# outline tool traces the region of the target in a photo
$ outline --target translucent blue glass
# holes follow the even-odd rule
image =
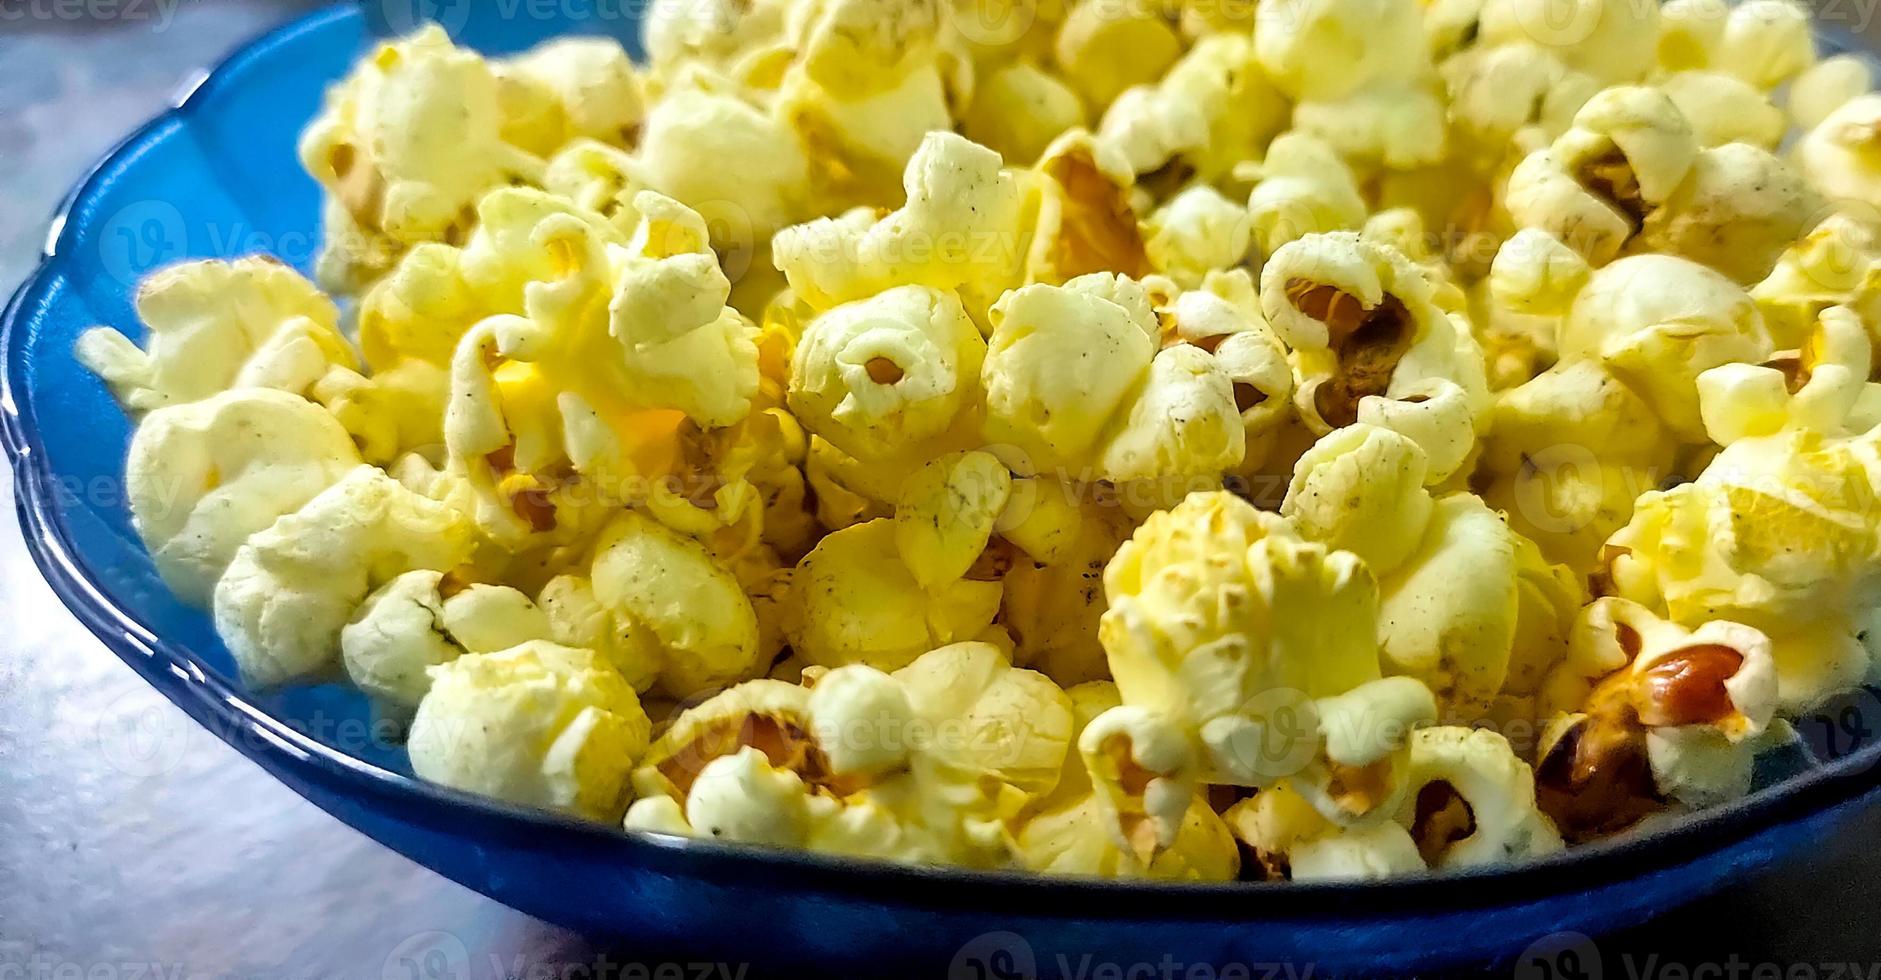
[[[119,488],[129,425],[102,385],[73,360],[73,339],[98,322],[140,336],[130,301],[138,278],[174,260],[267,251],[306,271],[317,243],[318,190],[297,164],[293,146],[324,92],[376,36],[411,26],[418,11],[445,24],[463,42],[493,53],[514,51],[561,32],[602,32],[633,42],[637,3],[602,0],[454,0],[414,9],[392,1],[331,8],[280,28],[234,55],[175,109],[132,135],[78,186],[53,224],[45,260],[4,311],[3,437],[15,468],[19,512],[33,556],[65,603],[116,653],[184,710],[315,804],[417,862],[524,911],[571,927],[628,938],[648,953],[815,964],[830,970],[980,964],[990,977],[1090,954],[1096,962],[1316,963],[1321,970],[1407,969],[1514,956],[1538,936],[1630,924],[1710,890],[1831,827],[1849,808],[1874,795],[1881,750],[1832,720],[1810,731],[1818,749],[1841,759],[1638,839],[1606,843],[1523,866],[1363,885],[1148,885],[912,869],[637,835],[465,796],[414,781],[401,750],[372,741],[364,700],[337,684],[269,694],[243,691],[205,615],[172,599],[132,531]]]

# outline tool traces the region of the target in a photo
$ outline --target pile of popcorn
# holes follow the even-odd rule
[[[607,40],[565,39],[512,59],[485,60],[432,27],[379,47],[336,87],[301,142],[303,164],[325,190],[325,244],[312,282],[266,256],[176,265],[141,286],[142,346],[107,327],[83,335],[77,352],[138,420],[126,467],[135,525],[175,594],[205,607],[250,686],[320,682],[342,671],[404,735],[422,779],[641,830],[901,861],[1157,878],[1359,878],[1504,862],[1643,827],[1749,791],[1753,760],[1795,739],[1788,722],[1869,678],[1881,641],[1881,99],[1862,60],[1818,56],[1809,15],[1792,0],[1260,0],[661,0],[646,21],[644,66]]]

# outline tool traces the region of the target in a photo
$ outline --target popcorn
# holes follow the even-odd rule
[[[1462,390],[1464,397],[1435,404],[1446,408],[1448,425],[1474,429],[1487,407],[1487,386],[1480,348],[1435,304],[1431,281],[1395,248],[1376,245],[1348,232],[1310,236],[1282,247],[1263,268],[1261,298],[1268,321],[1294,351],[1294,405],[1311,430],[1321,433],[1353,423],[1373,399],[1428,399],[1432,381],[1448,381]],[[1463,460],[1453,447],[1431,442],[1426,455],[1453,468]],[[1417,424],[1413,427],[1430,438],[1445,427]],[[1381,421],[1406,415],[1373,408]],[[1431,474],[1432,483],[1448,477],[1450,468]]]
[[[1547,854],[1560,850],[1563,842],[1550,820],[1537,809],[1534,773],[1516,756],[1505,737],[1492,731],[1457,727],[1438,727],[1415,731],[1410,739],[1410,789],[1396,821],[1408,831],[1426,865],[1435,868],[1470,867]]]
[[[1740,141],[1701,151],[1690,172],[1664,205],[1646,217],[1638,241],[1640,246],[1689,258],[1707,265],[1748,286],[1769,274],[1783,250],[1820,218],[1822,202],[1795,170],[1768,152]]]
[[[1174,843],[1145,864],[1129,851],[1119,847],[1105,826],[1089,775],[1078,755],[1070,754],[1056,788],[1039,803],[1036,810],[1021,816],[1014,842],[1017,860],[1029,870],[1053,874],[1074,874],[1190,880],[1231,880],[1240,867],[1239,853],[1225,823],[1199,794],[1186,809]],[[1079,732],[1095,717],[1120,703],[1114,684],[1095,680],[1067,691]]]
[[[698,73],[663,93],[648,112],[636,157],[652,189],[700,210],[714,234],[714,244],[721,248],[745,247],[766,240],[771,233],[806,216],[805,200],[810,194],[810,163],[802,145],[786,123],[741,97],[728,82]],[[737,168],[724,165],[735,159]]]
[[[1358,229],[1368,212],[1352,172],[1329,145],[1309,134],[1290,132],[1276,136],[1258,170],[1259,179],[1250,195],[1248,206],[1254,241],[1263,255],[1272,256],[1286,244],[1312,234]]]
[[[1763,89],[1772,89],[1791,79],[1815,63],[1814,31],[1808,7],[1793,0],[1755,0],[1733,6],[1725,20],[1714,57],[1720,67]]]
[[[624,48],[609,38],[566,38],[549,41],[519,56],[491,65],[498,82],[498,100],[503,109],[505,141],[546,160],[575,139],[589,139],[616,145],[631,145],[637,138],[646,107],[640,79]]]
[[[455,47],[440,27],[429,26],[406,38],[381,45],[346,79],[329,91],[323,111],[303,135],[298,149],[302,164],[332,197],[329,213],[346,216],[342,227],[329,225],[318,268],[321,283],[347,292],[360,289],[384,270],[363,237],[384,236],[396,251],[426,241],[461,242],[468,233],[471,213],[481,196],[514,180],[533,182],[541,177],[542,159],[505,140],[499,81],[491,65],[475,54]]]
[[[1425,870],[1425,864],[1411,835],[1393,820],[1377,820],[1349,827],[1325,819],[1305,797],[1284,782],[1262,790],[1233,806],[1223,815],[1236,837],[1250,848],[1266,880],[1314,881],[1372,879]]]
[[[1423,68],[1424,49],[1416,4],[1401,0],[1261,0],[1256,17],[1255,46],[1259,59],[1276,86],[1296,101],[1326,101],[1344,98],[1374,81],[1411,79]]]
[[[1182,52],[1181,41],[1169,23],[1149,10],[1126,4],[1085,3],[1072,6],[1056,36],[1052,53],[1071,83],[1091,107],[1100,110],[1132,85],[1157,81]]]
[[[381,707],[400,711],[415,710],[431,685],[427,669],[451,662],[466,653],[493,653],[535,640],[549,639],[549,621],[528,597],[509,587],[447,580],[444,572],[420,569],[400,574],[370,594],[338,636],[348,677]]]
[[[300,148],[324,198],[318,280],[353,312],[272,259],[190,262],[157,273],[136,297],[145,339],[91,329],[74,348],[138,424],[125,465],[132,523],[179,598],[205,604],[246,683],[259,687],[345,676],[386,721],[410,726],[413,772],[440,784],[645,831],[910,863],[1173,880],[1355,880],[1524,860],[1745,793],[1760,756],[1792,738],[1790,722],[1874,675],[1881,594],[1881,265],[1869,70],[1851,55],[1818,60],[1807,12],[1796,1],[1270,0],[1240,10],[1183,0],[1156,9],[1032,1],[995,20],[946,0],[709,0],[648,10],[642,67],[611,39],[568,38],[488,61],[430,28],[379,47],[333,91]],[[669,710],[657,740],[640,697]]]
[[[1853,54],[1839,54],[1824,59],[1799,74],[1790,84],[1787,107],[1790,116],[1798,127],[1806,131],[1814,129],[1833,112],[1849,101],[1870,91],[1873,86],[1872,72],[1865,61]]]
[[[920,451],[922,447],[945,439],[964,409],[974,401],[987,346],[954,293],[911,284],[835,307],[811,321],[797,347],[790,378],[790,406],[806,428],[857,459],[874,460]]]
[[[1018,230],[1022,212],[1019,182],[1003,168],[998,154],[952,134],[929,134],[908,163],[903,182],[907,200],[903,207],[877,220],[867,211],[855,211],[782,230],[772,243],[773,258],[799,298],[818,311],[877,294],[899,283],[925,285],[938,290],[957,289],[990,302],[1008,284],[1015,284],[1020,263]]]
[[[1062,78],[1023,58],[999,67],[975,86],[974,99],[961,121],[964,137],[1018,163],[1036,161],[1059,132],[1087,124],[1086,113],[1079,93]]]
[[[1247,211],[1208,186],[1197,185],[1180,193],[1146,219],[1145,250],[1152,266],[1187,288],[1196,288],[1207,272],[1229,268],[1239,263],[1246,254],[1250,239],[1250,226]]]
[[[1485,0],[1480,17],[1477,43],[1487,46],[1520,43],[1535,43],[1562,61],[1568,67],[1610,84],[1634,81],[1646,73],[1655,60],[1661,14],[1658,4],[1635,4],[1625,0],[1578,0],[1563,7],[1551,5],[1547,0]]]
[[[871,520],[827,535],[798,565],[792,577],[784,627],[793,649],[812,663],[832,667],[859,662],[882,669],[898,669],[928,650],[977,636],[995,618],[1002,591],[998,581],[961,577],[924,589],[897,552],[894,520]]]
[[[1747,143],[1766,150],[1774,150],[1790,125],[1784,113],[1773,104],[1765,93],[1746,82],[1722,71],[1679,71],[1658,83],[1692,126],[1702,147],[1722,147],[1731,143]]]
[[[469,557],[473,531],[465,515],[409,491],[376,468],[360,465],[302,505],[251,536],[236,552],[214,588],[213,609],[216,631],[230,651],[245,682],[263,688],[316,674],[331,665],[338,655],[340,632],[372,588],[414,569],[449,570]]]
[[[1531,152],[1511,173],[1505,200],[1510,214],[1518,226],[1540,228],[1553,234],[1597,266],[1609,261],[1638,230],[1641,223],[1681,185],[1701,149],[1688,120],[1664,91],[1640,86],[1616,86],[1597,93],[1576,112],[1572,126],[1553,141],[1548,149]]]
[[[590,577],[594,599],[615,617],[649,631],[658,651],[659,668],[655,688],[671,696],[683,698],[758,675],[768,663],[760,656],[757,619],[752,604],[733,575],[715,563],[701,544],[637,513],[625,512],[610,523],[595,541]]]
[[[1743,794],[1749,788],[1751,748],[1770,722],[1778,685],[1769,640],[1760,632],[1732,621],[1710,621],[1691,631],[1660,619],[1640,605],[1616,598],[1602,598],[1587,606],[1576,623],[1569,659],[1550,680],[1543,700],[1570,706],[1568,715],[1558,715],[1544,736],[1537,769],[1539,801],[1571,843],[1621,829],[1665,807],[1667,797],[1694,804]],[[1709,778],[1693,779],[1702,770],[1682,763],[1700,753],[1712,757]]]
[[[497,652],[468,654],[431,669],[431,685],[415,715],[408,744],[414,773],[425,780],[515,803],[551,808],[596,821],[618,820],[629,798],[628,773],[635,759],[647,750],[651,724],[630,686],[589,652],[537,640]]]
[[[1288,109],[1286,100],[1270,83],[1256,61],[1253,43],[1245,34],[1220,33],[1201,36],[1155,85],[1140,85],[1120,92],[1103,114],[1097,130],[1097,140],[1120,151],[1134,172],[1147,180],[1157,178],[1220,180],[1236,165],[1259,157],[1273,136],[1286,126]]]
[[[1060,468],[1076,470],[1086,465],[1113,418],[1120,416],[1148,374],[1155,355],[1156,321],[1146,298],[1130,279],[1096,274],[1073,279],[1061,286],[1032,284],[1008,293],[991,309],[992,331],[982,371],[986,413],[984,433],[990,442],[1011,446],[1017,458],[1006,460],[1015,471],[1027,476]],[[1063,356],[1066,350],[1077,351],[1074,359]]]
[[[1867,93],[1848,99],[1805,133],[1794,148],[1794,159],[1813,188],[1833,202],[1872,202],[1881,189],[1881,168],[1876,167],[1872,148],[1877,130],[1881,128],[1881,94]]]
[[[1727,278],[1694,262],[1666,255],[1646,254],[1625,258],[1596,271],[1577,296],[1560,330],[1560,354],[1563,360],[1594,356],[1639,394],[1679,440],[1701,442],[1704,435],[1698,412],[1696,377],[1705,370],[1730,361],[1758,361],[1770,352],[1772,341],[1754,302]]]
[[[1380,681],[1375,640],[1377,591],[1358,557],[1299,540],[1284,523],[1223,492],[1192,495],[1171,511],[1152,515],[1105,569],[1105,588],[1110,601],[1100,632],[1124,704],[1094,719],[1078,742],[1121,840],[1144,859],[1173,842],[1189,793],[1198,781],[1263,787],[1285,777],[1315,792],[1317,805],[1344,818],[1361,816],[1387,801],[1341,785],[1344,767],[1371,768],[1392,757],[1391,719],[1413,722],[1435,712],[1429,694],[1413,681]],[[1315,610],[1314,614],[1271,617],[1267,609]],[[1315,623],[1310,643],[1288,624]],[[1277,734],[1286,747],[1277,755],[1264,739]]]
[[[345,431],[325,410],[301,398],[268,388],[237,388],[200,400],[158,408],[146,415],[133,434],[125,465],[126,495],[133,523],[165,584],[184,602],[203,607],[209,603],[215,584],[247,538],[300,508],[321,491],[351,473],[360,459]]]
[[[1135,174],[1117,148],[1096,141],[1088,132],[1071,129],[1049,146],[1034,169],[1038,198],[1036,224],[1025,260],[1028,282],[1061,283],[1087,274],[1106,273],[1136,277],[1149,272],[1149,261],[1130,196]]]
[[[134,413],[203,399],[232,388],[267,387],[303,395],[330,370],[355,366],[354,356],[337,329],[338,311],[334,304],[291,269],[269,258],[251,257],[229,262],[211,260],[183,263],[162,269],[139,285],[136,297],[137,314],[149,332],[144,349],[110,327],[96,327],[80,335],[76,351],[81,363],[104,379],[124,408]]]

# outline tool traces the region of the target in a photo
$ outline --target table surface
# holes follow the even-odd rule
[[[23,551],[10,500],[0,515],[0,721],[0,980],[67,978],[407,978],[433,980],[630,976],[631,952],[605,949],[490,901],[405,860],[317,810],[193,723],[139,680],[62,608]],[[308,7],[306,0],[99,0],[78,4],[0,0],[0,290],[25,276],[43,239],[45,219],[76,175],[122,135],[159,109],[190,74],[253,34]],[[1861,816],[1839,837],[1729,891],[1599,944],[1607,977],[1729,976],[1734,965],[1779,964],[1827,977],[1833,963],[1860,963],[1862,977],[1881,967],[1881,811]],[[412,968],[424,950],[462,943],[469,967],[434,976]],[[83,8],[110,18],[79,20]]]

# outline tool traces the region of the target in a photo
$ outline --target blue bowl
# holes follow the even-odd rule
[[[1779,781],[1743,800],[1646,834],[1518,866],[1363,884],[1127,884],[894,866],[635,834],[478,798],[416,781],[400,748],[376,741],[363,698],[336,685],[263,693],[244,691],[204,612],[180,605],[161,583],[132,528],[120,488],[129,426],[103,386],[73,359],[75,336],[99,322],[140,336],[131,301],[136,280],[152,269],[181,259],[269,252],[306,271],[317,246],[318,189],[298,165],[293,147],[323,94],[375,37],[411,27],[413,9],[389,0],[383,5],[333,7],[284,26],[240,50],[169,112],[129,137],[76,188],[53,221],[43,262],[5,308],[0,423],[16,475],[18,512],[34,559],[63,601],[103,642],[182,709],[317,806],[421,864],[528,914],[672,955],[877,971],[951,965],[960,976],[986,978],[1076,973],[1080,967],[1176,964],[1371,972],[1570,955],[1582,935],[1636,922],[1709,891],[1832,829],[1850,810],[1877,795],[1881,746],[1857,743],[1858,726],[1823,725],[1815,740],[1835,761]],[[491,53],[516,51],[553,34],[609,32],[635,48],[637,4],[541,4],[532,0],[434,0],[424,12],[466,43]]]

